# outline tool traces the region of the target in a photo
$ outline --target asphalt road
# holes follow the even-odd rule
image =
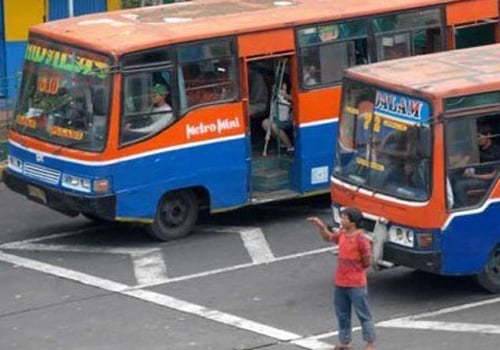
[[[0,183],[0,349],[51,349],[87,349],[250,350],[331,349],[336,340],[336,325],[332,310],[332,274],[336,261],[333,251],[303,219],[315,214],[329,220],[328,197],[250,208],[203,219],[192,235],[183,240],[166,243],[155,242],[138,226],[95,223],[83,218],[68,218],[29,201],[9,191]],[[455,349],[498,349],[500,345],[500,297],[486,293],[469,277],[439,277],[403,268],[397,268],[380,272],[369,272],[369,288],[378,337],[378,349]],[[356,320],[353,349],[364,349]]]

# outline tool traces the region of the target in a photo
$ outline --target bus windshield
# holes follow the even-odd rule
[[[354,81],[346,81],[343,97],[343,109],[340,119],[339,134],[334,175],[352,184],[385,194],[408,200],[424,201],[428,199],[430,191],[430,168],[431,142],[429,124],[423,119],[428,118],[430,109],[425,101],[386,91]]]
[[[19,98],[16,108],[13,129],[23,134],[35,137],[41,140],[67,147],[95,152],[103,149],[106,141],[109,116],[110,73],[109,73],[110,61],[107,57],[72,47],[32,38],[27,47]]]

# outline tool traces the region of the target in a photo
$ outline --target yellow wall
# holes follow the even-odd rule
[[[23,41],[27,40],[28,28],[36,24],[42,23],[44,20],[45,8],[47,0],[0,0],[0,1],[4,1],[4,7],[5,39],[8,41]],[[107,0],[107,11],[119,10],[121,7],[121,0]]]
[[[45,1],[41,0],[4,0],[4,7],[5,39],[8,41],[23,41],[27,40],[28,28],[36,24],[42,23],[44,19],[45,7]]]
[[[121,1],[119,0],[107,0],[107,10],[110,11],[119,10],[121,7]]]

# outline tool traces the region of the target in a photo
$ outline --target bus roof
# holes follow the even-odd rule
[[[401,10],[456,2],[461,0],[393,0],[387,1],[371,0],[204,0],[195,0],[186,2],[150,7],[137,8],[89,15],[48,22],[34,26],[30,31],[48,37],[101,51],[119,54],[155,46],[242,33],[255,32],[294,25],[306,24]]]
[[[424,95],[440,98],[463,95],[482,92],[500,88],[500,44],[491,45],[404,58],[350,68],[346,72],[346,76],[365,80],[369,83],[386,86],[391,89],[400,89],[409,93],[419,92]]]

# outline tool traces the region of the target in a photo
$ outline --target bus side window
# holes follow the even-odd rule
[[[173,73],[167,69],[157,70],[159,71],[136,73],[126,75],[123,80],[124,87],[123,104],[121,126],[121,142],[126,144],[141,140],[159,133],[175,122],[176,117],[171,104],[171,95],[168,83],[164,77],[170,77]]]
[[[181,102],[181,108],[182,112],[195,106],[227,100],[233,100],[236,96],[236,61],[232,43],[230,40],[225,39],[220,41],[186,46],[178,48],[178,53],[180,65],[179,74],[179,91]]]
[[[416,10],[395,14],[387,15],[374,19],[372,23],[376,39],[376,43],[377,61],[380,61],[417,55],[435,52],[442,50],[441,29],[441,13],[439,9],[424,10]]]
[[[468,133],[474,133],[469,137],[468,150],[460,152],[461,156],[453,162],[449,161],[448,170],[448,176],[450,180],[454,198],[454,208],[459,208],[473,206],[482,202],[488,193],[489,189],[495,184],[500,167],[500,146],[498,143],[499,130],[495,129],[496,125],[495,121],[499,116],[495,115],[482,117],[469,121],[449,123],[447,142],[448,153],[454,152],[449,146],[456,144],[457,138],[453,136],[459,127],[464,127],[464,123],[468,124]]]
[[[369,59],[367,45],[367,30],[365,21],[350,21],[348,22],[334,23],[304,28],[297,31],[299,46],[302,88],[309,89],[319,86],[330,84],[340,83],[344,69],[352,66],[369,63]]]

